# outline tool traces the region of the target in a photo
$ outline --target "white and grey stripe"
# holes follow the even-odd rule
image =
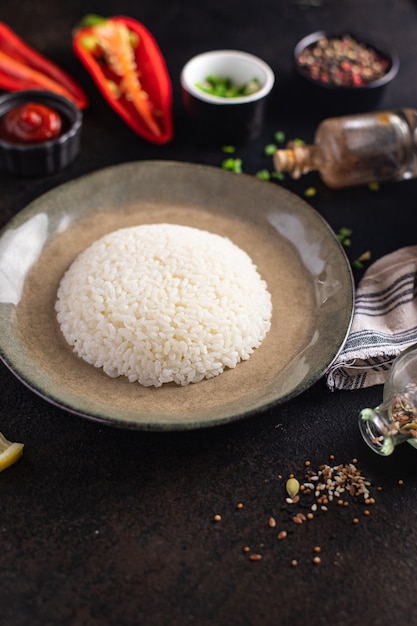
[[[390,254],[376,261],[366,272],[357,289],[353,322],[350,333],[342,350],[326,374],[327,383],[330,389],[355,389],[384,383],[394,360],[401,352],[417,341],[417,246],[411,246]]]

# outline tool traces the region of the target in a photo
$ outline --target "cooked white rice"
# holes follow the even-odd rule
[[[151,224],[119,229],[99,239],[77,257],[61,280],[56,304],[57,318],[66,341],[73,347],[76,354],[111,377],[126,376],[129,381],[157,387],[170,382],[186,385],[219,375],[226,368],[233,368],[242,360],[246,360],[260,344],[269,330],[272,308],[270,293],[248,254],[224,237],[191,227],[169,224]]]

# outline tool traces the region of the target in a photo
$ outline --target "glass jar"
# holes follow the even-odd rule
[[[366,443],[377,453],[384,456],[390,455],[394,450],[395,446],[406,441],[417,448],[417,343],[402,352],[395,360],[387,380],[384,386],[382,403],[376,408],[364,408],[359,415],[359,428]]]
[[[273,159],[275,169],[279,172],[287,172],[295,179],[310,171],[317,170],[324,183],[329,187],[335,189],[357,185],[409,179],[417,176],[417,111],[410,108],[402,108],[397,110],[350,115],[325,119],[318,127],[312,145],[305,145],[296,141],[288,143],[285,149],[280,149],[275,152]]]

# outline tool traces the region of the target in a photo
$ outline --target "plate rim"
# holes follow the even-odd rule
[[[342,335],[330,361],[322,364],[315,372],[314,376],[311,376],[282,397],[274,399],[260,406],[246,410],[242,410],[237,414],[215,417],[209,420],[186,422],[177,421],[161,423],[125,420],[81,410],[68,404],[65,400],[47,394],[15,366],[4,349],[2,340],[0,338],[0,359],[8,368],[26,387],[49,403],[65,411],[99,423],[126,429],[156,431],[188,430],[216,426],[242,420],[267,411],[275,406],[282,404],[303,393],[322,377],[341,352],[350,330],[353,320],[355,287],[352,269],[345,253],[332,228],[323,216],[306,201],[287,189],[272,183],[275,194],[296,200],[297,204],[312,213],[317,221],[323,227],[338,249],[348,280],[345,286],[348,290],[346,297],[349,305]],[[183,168],[205,172],[211,172],[220,177],[225,176],[231,177],[237,175],[214,166],[183,161],[163,160],[144,160],[116,164],[83,174],[78,177],[58,185],[44,192],[31,201],[8,221],[0,231],[0,243],[6,232],[26,222],[28,218],[39,213],[39,208],[58,193],[62,193],[80,184],[85,185],[106,175],[123,170],[127,171],[131,168]],[[265,186],[269,182],[261,181],[244,173],[245,180],[250,180],[250,184]],[[2,305],[0,305],[0,317],[2,314]]]

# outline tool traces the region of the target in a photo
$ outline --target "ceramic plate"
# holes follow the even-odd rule
[[[72,413],[122,427],[144,429],[188,429],[220,424],[250,416],[300,394],[321,377],[342,348],[351,324],[353,309],[353,283],[349,263],[334,233],[318,213],[300,198],[277,185],[212,167],[173,162],[148,161],[118,165],[90,174],[49,191],[30,204],[7,225],[0,236],[0,356],[21,381],[48,401]],[[96,239],[108,232],[131,225],[163,222],[189,225],[227,236],[251,256],[272,295],[273,309],[271,329],[261,345],[248,360],[212,379],[182,387],[172,383],[159,388],[146,388],[122,378],[112,379],[75,356],[64,340],[56,320],[54,307],[58,285],[63,274],[75,257]]]

